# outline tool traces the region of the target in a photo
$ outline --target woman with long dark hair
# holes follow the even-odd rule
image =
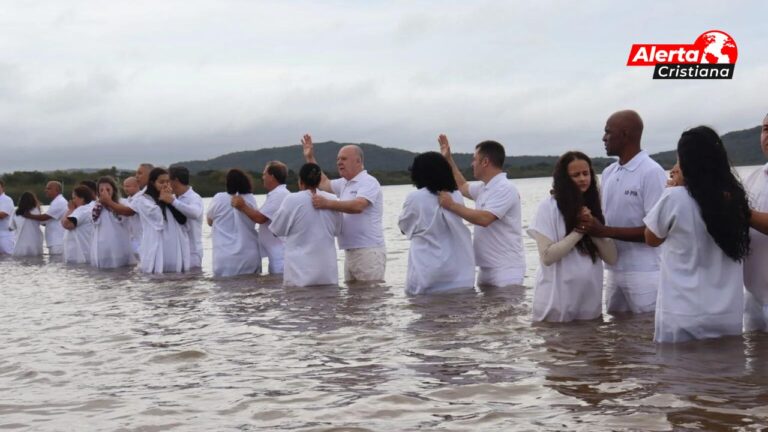
[[[119,214],[110,207],[97,203],[94,207],[92,213],[92,219],[94,227],[93,239],[90,254],[90,264],[95,267],[102,268],[117,268],[135,264],[130,238],[128,218]],[[107,175],[98,179],[97,186],[100,200],[117,203],[126,206],[130,203],[121,197],[115,180]]]
[[[732,171],[723,143],[717,133],[709,127],[699,126],[683,133],[677,145],[678,160],[684,186],[667,188],[655,206],[644,219],[646,243],[652,246],[661,246],[661,278],[656,307],[654,339],[658,342],[676,342],[741,334],[743,314],[743,285],[742,262],[749,252],[750,241],[749,232],[750,211],[745,191]]]
[[[212,229],[212,239],[213,247],[212,256],[214,276],[223,277],[245,274],[259,274],[261,270],[261,257],[259,245],[259,235],[254,224],[245,213],[239,211],[232,206],[232,197],[237,196],[241,197],[247,205],[253,208],[258,208],[255,198],[252,193],[252,184],[250,179],[241,169],[230,169],[226,175],[226,192],[217,193],[212,199],[207,212],[207,220]]]
[[[35,215],[40,215],[40,204],[36,196],[31,192],[26,191],[20,196],[17,208],[13,216],[11,223],[11,229],[15,230],[15,244],[12,255],[15,256],[41,256],[43,253],[43,235],[39,221],[29,218],[23,216],[28,213]]]
[[[320,167],[313,163],[305,163],[299,171],[299,191],[286,196],[272,219],[269,228],[273,233],[285,241],[283,285],[294,286],[338,285],[338,271],[335,238],[341,231],[342,213],[330,210],[313,208],[312,197],[317,194],[329,200],[337,200],[336,196],[318,189],[323,175]]]
[[[93,238],[93,219],[92,215],[94,206],[96,203],[94,193],[90,187],[81,184],[73,189],[68,211],[60,222],[66,231],[64,235],[64,249],[63,254],[64,262],[74,264],[85,264],[90,262],[90,255]]]
[[[168,172],[163,168],[153,168],[150,173],[145,193],[131,202],[131,207],[140,217],[142,225],[142,237],[140,249],[140,270],[146,273],[183,272],[190,270],[190,251],[187,231],[184,227],[187,218],[169,202],[174,201]]]
[[[470,231],[458,215],[441,207],[439,201],[440,193],[445,192],[455,202],[463,204],[463,199],[453,176],[451,166],[444,156],[436,152],[426,152],[416,156],[410,169],[412,182],[417,189],[406,197],[398,222],[399,229],[410,241],[405,292],[411,295],[426,294],[459,290],[472,290],[474,286],[474,255]]]
[[[562,155],[557,162],[554,170],[552,194],[540,204],[535,217],[528,230],[528,234],[536,241],[541,263],[537,275],[533,303],[533,320],[561,322],[598,318],[602,313],[603,261],[613,264],[617,257],[615,245],[611,239],[587,236],[589,220],[596,219],[604,223],[597,180],[590,158],[582,152],[571,151]]]

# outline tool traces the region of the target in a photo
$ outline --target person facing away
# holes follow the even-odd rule
[[[655,247],[661,246],[661,275],[656,308],[654,341],[659,342],[677,342],[741,334],[744,305],[742,263],[749,252],[750,244],[749,229],[750,211],[745,191],[733,173],[723,144],[716,132],[704,125],[683,132],[677,146],[678,160],[684,186],[669,187],[644,219],[646,244]]]
[[[484,141],[476,145],[472,162],[473,176],[480,181],[467,182],[453,159],[448,138],[441,134],[438,139],[442,154],[451,165],[453,175],[463,196],[476,202],[475,209],[471,209],[452,199],[447,192],[441,192],[440,202],[442,206],[474,225],[474,238],[473,245],[476,264],[479,268],[477,282],[479,286],[497,286],[522,285],[525,272],[525,260],[522,237],[522,227],[520,195],[503,170],[503,165],[506,157],[504,148],[500,143],[493,141]]]
[[[230,169],[226,175],[226,192],[217,193],[210,202],[207,213],[207,222],[212,228],[212,236],[213,248],[212,255],[214,277],[225,277],[244,274],[257,274],[261,272],[261,257],[259,245],[259,236],[252,221],[244,214],[233,207],[231,203],[233,196],[240,196],[248,206],[257,207],[256,201],[252,193],[252,184],[250,178],[240,169]]]
[[[283,239],[285,248],[284,263],[283,286],[338,285],[338,268],[336,255],[335,236],[339,235],[342,225],[342,213],[326,209],[319,209],[313,206],[313,197],[318,195],[327,200],[332,201],[337,199],[335,196],[319,189],[323,174],[319,166],[313,163],[306,163],[301,168],[299,174],[299,192],[292,193],[285,197],[280,207],[271,220],[270,229],[273,233]]]
[[[92,219],[94,230],[90,253],[90,265],[99,268],[115,268],[133,265],[134,260],[127,218],[108,207],[102,205],[101,202],[115,202],[124,205],[128,205],[128,201],[121,198],[115,180],[111,177],[105,176],[96,181],[99,193],[99,202],[94,205],[92,212]]]
[[[189,240],[184,225],[187,221],[186,217],[171,204],[166,203],[172,200],[173,195],[167,170],[157,167],[150,171],[145,191],[130,203],[130,209],[141,217],[142,229],[142,237],[139,254],[141,258],[139,267],[142,272],[147,273],[185,272],[189,270],[190,261]],[[115,201],[109,200],[109,208],[115,208]]]
[[[65,263],[76,264],[86,264],[90,262],[91,249],[92,245],[94,228],[92,212],[96,203],[94,192],[87,186],[81,185],[74,188],[72,192],[72,198],[69,204],[68,211],[62,219],[61,224],[66,231],[64,237],[64,247],[63,258]]]
[[[383,215],[383,197],[379,182],[365,170],[363,150],[357,145],[347,145],[340,149],[337,156],[337,168],[341,178],[330,180],[323,173],[318,188],[323,191],[335,194],[339,200],[326,199],[325,194],[315,194],[311,197],[314,208],[331,210],[343,213],[343,225],[338,240],[338,247],[345,251],[344,273],[346,282],[362,281],[383,281],[385,276],[386,252],[382,221]],[[302,145],[306,163],[316,163],[311,135],[303,135]]]
[[[262,174],[263,185],[268,192],[264,203],[260,208],[252,207],[246,204],[243,198],[237,195],[232,197],[232,206],[246,215],[254,222],[260,224],[259,231],[259,238],[262,254],[267,255],[270,274],[282,274],[284,265],[284,246],[282,240],[269,230],[269,226],[275,213],[279,208],[284,198],[291,193],[286,186],[288,171],[287,165],[279,161],[270,161],[266,165]]]
[[[663,168],[651,158],[646,151],[641,150],[641,140],[643,129],[643,121],[635,111],[627,110],[614,113],[607,119],[603,138],[607,156],[618,156],[619,160],[606,167],[602,175],[602,203],[605,219],[604,224],[585,215],[585,223],[590,225],[588,234],[593,237],[614,238],[618,252],[618,259],[615,264],[607,266],[605,301],[607,312],[612,314],[652,312],[655,308],[659,277],[659,257],[657,251],[645,245],[643,219],[659,199],[665,187],[666,174]]]
[[[474,289],[475,266],[471,235],[469,230],[458,215],[441,208],[438,198],[438,193],[445,192],[457,203],[462,203],[463,199],[451,171],[451,166],[441,154],[436,152],[426,152],[416,156],[410,169],[412,181],[417,190],[409,193],[405,200],[398,221],[398,225],[401,231],[410,241],[405,292],[411,295],[427,294]]]
[[[191,263],[190,264],[191,268],[200,268],[202,264],[203,251],[202,232],[202,227],[204,212],[203,200],[199,194],[195,192],[190,184],[190,175],[189,171],[186,167],[177,165],[169,168],[169,173],[172,189],[174,194],[174,198],[171,202],[166,204],[171,204],[187,217],[187,221],[186,225],[188,232],[190,244]]]
[[[581,214],[587,214],[599,222],[604,221],[596,176],[590,158],[581,152],[571,151],[560,156],[555,166],[551,194],[540,203],[536,214],[527,232],[536,242],[541,264],[537,272],[532,311],[533,321],[549,321],[560,322],[595,319],[602,315],[603,262],[614,264],[618,255],[612,239],[593,237],[587,234],[588,227],[579,221]]]
[[[140,217],[135,214],[131,216],[123,216],[127,218],[132,248],[135,256],[138,256],[139,247],[142,234]],[[129,176],[123,182],[123,189],[128,206],[138,194],[140,190],[139,184],[135,176]]]
[[[63,254],[63,239],[65,230],[60,223],[60,220],[68,210],[68,203],[62,194],[62,186],[60,182],[56,181],[50,181],[46,184],[45,191],[46,198],[52,199],[48,209],[44,214],[36,214],[28,213],[23,216],[45,224],[45,242],[49,251],[49,255],[59,255]]]
[[[43,253],[43,235],[40,226],[40,222],[33,218],[29,218],[24,215],[32,215],[36,216],[40,215],[40,204],[36,196],[31,192],[26,191],[20,196],[18,206],[15,212],[11,223],[11,227],[15,232],[15,243],[12,256],[41,256]]]
[[[5,194],[5,182],[0,178],[0,255],[10,255],[13,251],[15,241],[14,234],[10,228],[11,223],[15,210],[14,202],[9,196]]]

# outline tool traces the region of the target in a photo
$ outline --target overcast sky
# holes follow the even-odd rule
[[[601,136],[606,117],[616,109],[636,108],[645,119],[644,147],[651,151],[672,150],[682,129],[705,123],[723,133],[759,125],[768,108],[768,3],[712,1],[670,2],[561,1],[512,2],[492,1],[193,1],[3,1],[0,16],[0,173],[16,170],[114,166],[132,168],[142,160],[164,165],[181,160],[211,158],[227,152],[297,144],[302,133],[311,132],[316,141],[364,142],[419,151],[437,148],[436,135],[447,133],[455,150],[469,152],[480,139],[495,139],[505,144],[508,154],[558,154],[574,148],[595,156],[603,155]],[[702,33],[715,28],[730,33],[738,45],[739,55],[733,80],[651,80],[653,67],[625,67],[632,43],[691,43]]]

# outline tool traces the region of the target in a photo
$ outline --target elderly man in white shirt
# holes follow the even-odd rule
[[[484,141],[476,145],[472,163],[473,174],[479,181],[467,182],[452,157],[449,141],[445,135],[440,135],[438,141],[443,155],[451,165],[454,177],[463,196],[475,201],[475,209],[471,209],[453,200],[448,193],[440,193],[440,205],[474,225],[474,234],[473,245],[476,264],[479,268],[477,282],[478,286],[490,286],[501,287],[513,285],[522,285],[525,273],[525,258],[523,246],[520,194],[502,169],[506,157],[504,148],[500,143],[493,141]]]
[[[176,165],[169,168],[169,176],[172,190],[175,196],[170,203],[183,214],[187,217],[187,221],[185,225],[187,227],[190,246],[190,268],[200,268],[202,264],[203,249],[202,236],[202,228],[204,209],[203,201],[200,195],[194,191],[190,184],[189,175],[189,170],[185,167]]]
[[[345,250],[345,282],[383,281],[386,267],[386,253],[382,222],[383,212],[383,198],[379,182],[364,169],[363,154],[362,149],[355,145],[347,145],[340,149],[337,156],[337,167],[341,178],[330,180],[324,173],[318,189],[335,194],[340,200],[330,200],[317,193],[313,198],[313,206],[318,209],[328,209],[344,213],[341,232],[337,239],[339,248]],[[305,135],[302,140],[304,156],[308,163],[316,163],[311,135]]]
[[[62,195],[62,186],[60,182],[56,181],[49,181],[45,188],[45,194],[51,201],[48,209],[43,215],[27,214],[24,215],[25,218],[36,220],[45,223],[45,240],[50,255],[63,255],[64,239],[65,230],[59,220],[68,212],[68,202]]]
[[[588,234],[597,237],[607,237],[615,240],[619,260],[613,265],[607,265],[607,277],[605,297],[607,313],[642,313],[655,311],[658,286],[660,281],[658,252],[644,243],[645,225],[643,221],[661,196],[666,184],[666,174],[663,168],[641,149],[640,145],[643,129],[642,119],[635,111],[625,110],[611,114],[606,123],[603,139],[607,156],[618,156],[619,160],[608,166],[602,173],[602,202],[605,220],[605,226],[589,215],[581,216],[592,221]]]
[[[15,209],[13,201],[10,197],[6,195],[4,191],[5,183],[0,179],[0,255],[8,255],[13,252],[15,240],[13,234],[10,230],[10,223]]]

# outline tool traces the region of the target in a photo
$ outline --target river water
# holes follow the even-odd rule
[[[207,253],[202,274],[146,276],[134,270],[100,271],[39,259],[0,259],[0,429],[47,431],[72,430],[180,431],[199,430],[591,430],[760,430],[768,425],[768,334],[755,334],[663,347],[654,344],[652,315],[563,324],[531,324],[530,315],[533,282],[538,263],[534,243],[525,238],[528,266],[525,287],[454,295],[408,298],[403,292],[409,244],[396,227],[397,216],[410,186],[385,186],[385,232],[388,250],[386,284],[314,288],[281,288],[279,279],[252,276],[215,280],[210,275],[210,231],[204,231]],[[531,219],[539,201],[547,195],[551,179],[514,180],[522,195],[524,227]]]

